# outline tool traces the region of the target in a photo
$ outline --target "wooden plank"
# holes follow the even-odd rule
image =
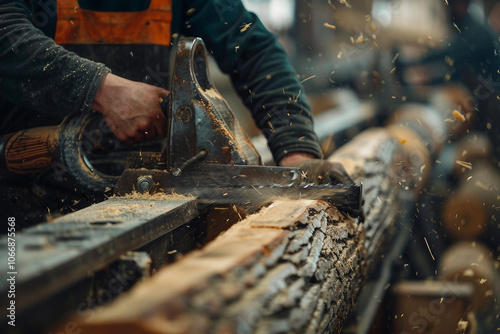
[[[125,198],[112,198],[79,211],[66,215],[51,222],[38,225],[16,234],[17,249],[16,266],[19,270],[16,278],[18,310],[20,312],[41,301],[48,296],[80,280],[89,273],[101,268],[127,252],[138,248],[196,217],[199,213],[194,199],[149,200]],[[7,251],[0,253],[1,262],[3,266],[7,265]],[[0,291],[7,293],[8,283],[4,281],[0,283]],[[7,239],[0,239],[0,248],[7,248]]]

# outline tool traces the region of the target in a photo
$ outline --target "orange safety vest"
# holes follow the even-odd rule
[[[57,0],[57,24],[55,40],[59,44],[148,44],[170,46],[171,38],[172,0],[151,0],[148,10],[136,12],[99,12],[80,8],[77,0]]]

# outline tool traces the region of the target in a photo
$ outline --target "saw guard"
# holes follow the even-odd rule
[[[261,165],[260,156],[234,116],[227,103],[214,86],[210,78],[207,62],[207,51],[201,38],[184,38],[179,41],[175,56],[171,87],[170,106],[167,112],[167,118],[169,122],[167,140],[162,157],[169,167],[175,168],[191,158],[201,150],[206,150],[208,153],[203,162],[237,165]]]

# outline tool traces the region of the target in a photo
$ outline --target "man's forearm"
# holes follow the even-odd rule
[[[18,1],[3,1],[0,7],[0,88],[9,101],[24,108],[42,111],[63,111],[68,114],[73,111],[90,109],[93,100],[103,78],[110,71],[105,66],[79,57],[59,46],[50,38],[44,35],[41,30],[37,29],[30,20],[30,13],[27,8]]]

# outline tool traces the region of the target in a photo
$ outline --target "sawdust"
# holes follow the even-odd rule
[[[203,108],[204,109],[208,111],[207,115],[212,121],[216,129],[220,132],[222,136],[228,139],[229,146],[230,145],[234,145],[235,139],[234,135],[228,128],[228,127],[224,121],[217,118],[212,111],[212,106],[205,103],[206,102],[202,100],[198,102],[200,103],[200,104]],[[208,90],[207,90],[203,93],[209,96],[212,94],[216,94],[213,96],[220,98],[222,97],[214,91]]]
[[[125,194],[124,196],[113,196],[110,198],[124,198],[142,200],[186,200],[195,199],[195,197],[191,196],[181,195],[183,194],[169,193],[169,194],[162,192],[158,192],[153,194],[136,192],[137,191],[133,191],[133,192]]]

